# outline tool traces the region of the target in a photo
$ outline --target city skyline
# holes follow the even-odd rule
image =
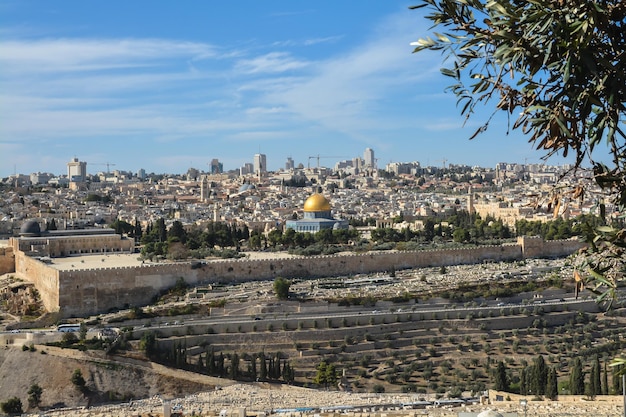
[[[15,1],[0,5],[2,32],[0,43],[0,84],[0,178],[16,173],[46,172],[59,173],[73,157],[86,162],[89,174],[113,168],[133,172],[140,168],[157,173],[183,173],[190,167],[208,171],[211,159],[219,159],[226,171],[240,168],[258,153],[267,155],[267,170],[274,171],[283,168],[288,157],[306,166],[310,157],[333,156],[322,163],[332,166],[337,161],[362,156],[365,148],[375,149],[379,168],[390,162],[420,161],[424,165],[460,164],[493,167],[497,162],[541,163],[541,156],[518,131],[507,133],[506,118],[495,117],[488,131],[471,142],[468,138],[489,116],[488,111],[464,122],[453,94],[444,92],[451,80],[439,73],[443,58],[438,54],[413,54],[410,42],[427,35],[428,25],[421,12],[407,9],[412,3],[359,3],[353,2],[308,4],[276,2],[194,3],[194,7],[148,2],[87,4],[77,1],[54,3],[38,1]],[[549,163],[558,164],[572,162],[555,156]]]

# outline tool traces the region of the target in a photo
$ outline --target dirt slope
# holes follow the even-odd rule
[[[12,347],[0,347],[0,403],[15,396],[21,399],[25,412],[28,408],[28,389],[33,384],[38,384],[43,390],[40,408],[85,406],[120,400],[143,398],[160,395],[166,398],[182,396],[203,390],[210,389],[216,385],[228,385],[231,381],[212,378],[183,371],[170,369],[153,363],[123,358],[108,358],[101,352],[85,352],[41,346],[36,346],[36,352],[24,351],[20,348]],[[89,389],[87,394],[81,393],[69,380],[76,369],[80,369]]]

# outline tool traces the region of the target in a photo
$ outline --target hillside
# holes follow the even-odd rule
[[[114,361],[107,359],[102,352],[82,352],[45,346],[36,346],[36,351],[25,351],[16,347],[4,347],[0,349],[0,402],[15,396],[20,398],[26,412],[28,403],[28,389],[33,384],[38,384],[43,390],[41,401],[41,408],[87,406],[160,395],[166,398],[185,395],[213,388],[216,384],[216,379],[183,371],[173,370],[146,362],[118,358]],[[75,369],[80,369],[85,379],[89,392],[84,395],[69,381]],[[230,381],[219,379],[219,385],[227,385]]]

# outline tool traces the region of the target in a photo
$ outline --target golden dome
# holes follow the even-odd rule
[[[306,200],[304,204],[304,208],[303,208],[305,212],[319,212],[330,211],[331,209],[329,201],[321,194],[317,193],[312,195]]]

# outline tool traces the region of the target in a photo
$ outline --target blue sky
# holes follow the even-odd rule
[[[87,162],[89,173],[106,170],[106,162],[114,169],[163,173],[184,173],[190,166],[206,171],[210,160],[217,157],[228,171],[241,166],[259,152],[266,154],[271,171],[283,167],[287,156],[306,166],[310,156],[320,155],[320,165],[333,166],[336,161],[361,156],[366,147],[374,149],[380,168],[389,162],[419,161],[424,165],[441,165],[444,158],[450,163],[493,167],[498,162],[540,162],[540,155],[518,131],[507,135],[505,119],[495,120],[487,133],[471,141],[467,140],[486,116],[473,118],[464,125],[454,95],[444,92],[449,80],[438,72],[443,58],[437,53],[412,54],[411,42],[426,35],[429,25],[420,12],[407,9],[414,2],[388,1],[188,1],[182,2],[150,0],[92,2],[81,0],[48,1],[4,0],[0,5],[0,176],[36,172],[66,173],[66,164],[73,156]]]

